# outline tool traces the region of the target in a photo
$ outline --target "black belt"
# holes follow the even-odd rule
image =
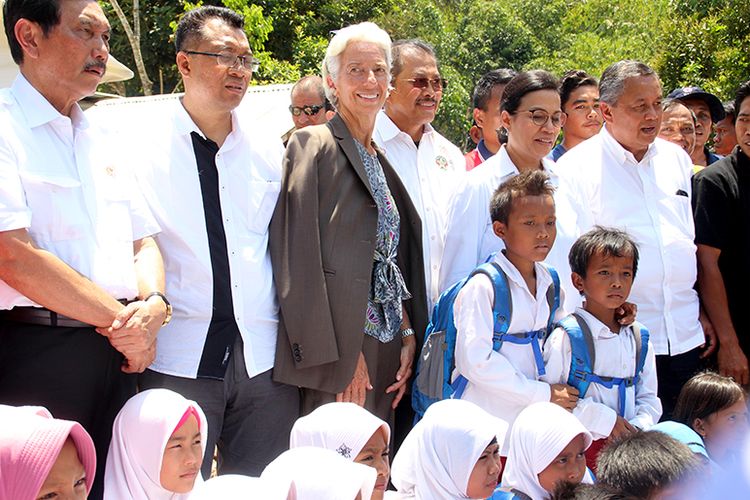
[[[95,326],[60,314],[45,308],[37,307],[14,307],[13,309],[1,311],[0,315],[3,319],[20,323],[40,325],[55,327],[82,328],[95,328]],[[119,299],[119,303],[126,304],[131,301],[125,299]]]

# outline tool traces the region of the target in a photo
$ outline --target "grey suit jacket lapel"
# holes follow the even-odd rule
[[[371,196],[373,196],[373,194],[365,168],[356,146],[353,138],[346,125],[337,113],[328,123],[328,125],[337,141]]]

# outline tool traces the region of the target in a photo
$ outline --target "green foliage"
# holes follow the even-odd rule
[[[141,0],[142,53],[156,92],[171,92],[180,82],[174,63],[173,32],[180,15],[200,4],[224,5],[241,13],[246,19],[246,31],[253,51],[262,63],[253,83],[291,83],[303,75],[317,73],[333,29],[371,19],[389,32],[393,39],[420,38],[434,45],[442,73],[450,81],[434,126],[460,146],[470,124],[470,95],[476,80],[488,70],[503,67],[520,69],[545,68],[559,75],[570,69],[583,69],[598,77],[611,62],[626,58],[638,59],[656,67],[667,91],[679,85],[698,84],[726,99],[731,97],[736,87],[750,75],[750,2],[742,0],[514,0],[279,0]],[[131,48],[108,2],[101,3],[113,25],[112,53],[129,67],[135,69]],[[123,84],[128,96],[143,92],[137,78]],[[127,14],[132,7],[132,0],[120,0]]]

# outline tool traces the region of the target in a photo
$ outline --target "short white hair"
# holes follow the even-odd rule
[[[348,26],[338,30],[328,45],[322,64],[322,76],[326,96],[331,103],[337,105],[336,98],[333,93],[333,89],[328,82],[329,75],[333,82],[337,82],[340,66],[340,57],[350,42],[366,42],[375,44],[383,51],[389,73],[391,68],[392,59],[391,50],[391,39],[387,32],[372,22],[365,22]]]

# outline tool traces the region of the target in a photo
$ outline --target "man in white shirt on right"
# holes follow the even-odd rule
[[[656,356],[659,392],[664,408],[663,418],[669,419],[681,387],[699,368],[699,358],[708,355],[714,346],[710,324],[701,317],[698,296],[694,288],[697,269],[693,222],[690,200],[692,163],[687,154],[678,147],[657,137],[661,120],[662,87],[657,74],[645,63],[626,60],[615,63],[605,70],[600,83],[600,101],[605,124],[600,133],[571,150],[559,160],[560,192],[572,210],[568,216],[576,219],[565,224],[581,234],[595,225],[617,227],[627,231],[637,243],[642,257],[629,300],[638,306],[638,320],[649,329]],[[708,337],[707,350],[700,354],[705,342],[704,327]]]

